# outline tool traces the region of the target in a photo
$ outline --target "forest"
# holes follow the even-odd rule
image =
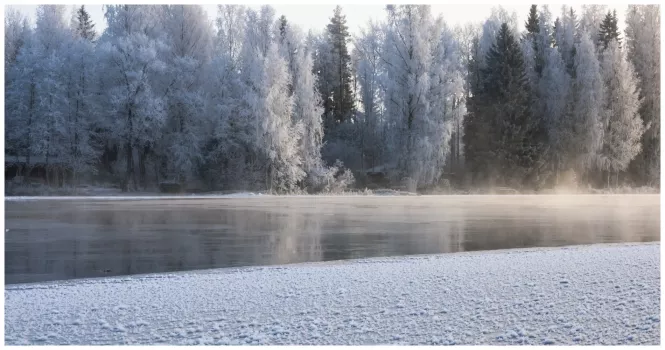
[[[27,182],[39,176],[47,186],[112,185],[127,191],[155,190],[165,182],[200,191],[244,190],[277,193],[316,193],[380,187],[422,192],[456,189],[504,187],[536,192],[568,185],[577,188],[660,187],[660,5],[628,5],[621,31],[616,11],[604,5],[583,5],[580,12],[565,4],[558,9],[532,4],[526,22],[498,6],[484,22],[451,27],[427,5],[386,5],[383,20],[368,23],[355,35],[348,29],[343,7],[337,6],[324,28],[306,32],[268,6],[219,5],[213,22],[199,5],[104,5],[106,28],[99,33],[84,6],[71,10],[65,5],[39,5],[33,23],[17,11],[7,7],[5,22],[5,145],[6,179]]]

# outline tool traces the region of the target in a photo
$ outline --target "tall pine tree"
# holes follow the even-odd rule
[[[528,33],[530,34],[534,34],[539,32],[539,23],[537,9],[537,5],[533,4],[535,5],[531,5],[528,17],[526,22],[525,23],[525,27]]]
[[[602,50],[607,49],[609,43],[613,40],[617,40],[617,44],[621,42],[618,26],[618,20],[616,10],[612,12],[608,12],[600,25],[598,34],[598,38],[599,42],[602,46]]]
[[[518,43],[505,22],[497,35],[496,41],[487,54],[485,61],[487,66],[480,71],[482,84],[477,94],[473,95],[470,100],[470,118],[475,119],[466,123],[476,135],[476,143],[481,141],[487,144],[472,151],[472,158],[467,160],[477,163],[471,166],[476,169],[482,179],[486,180],[491,185],[506,185],[519,187],[537,184],[541,165],[539,157],[543,149],[542,141],[544,130],[542,123],[530,111],[530,89],[522,53]]]
[[[90,41],[94,41],[96,37],[95,25],[90,18],[89,13],[85,9],[84,4],[76,11],[75,24],[76,25],[75,30],[76,34],[82,38]]]
[[[528,18],[525,24],[525,28],[527,32],[525,33],[524,38],[532,47],[533,53],[532,51],[533,57],[528,59],[533,59],[533,68],[538,75],[540,75],[542,68],[542,60],[540,59],[541,53],[539,53],[538,36],[540,32],[541,23],[540,23],[537,9],[537,5],[531,5]]]
[[[329,76],[323,79],[330,79],[328,91],[322,91],[322,94],[331,100],[324,104],[324,114],[332,116],[334,123],[341,123],[350,119],[354,108],[354,100],[351,85],[352,80],[351,65],[351,57],[347,45],[350,39],[350,35],[346,21],[346,16],[342,14],[342,8],[338,6],[334,9],[334,14],[330,22],[327,26],[327,36],[328,46],[331,51],[330,56]]]

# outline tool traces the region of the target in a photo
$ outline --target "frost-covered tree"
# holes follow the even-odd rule
[[[37,11],[35,33],[23,44],[9,73],[6,107],[8,112],[6,117],[7,127],[7,141],[15,154],[25,156],[29,166],[37,158],[49,168],[56,163],[61,164],[57,158],[66,152],[68,133],[66,119],[67,106],[66,89],[63,77],[65,58],[62,53],[67,41],[71,36],[64,19],[65,7],[60,5],[39,5]]]
[[[198,5],[168,5],[164,7],[162,22],[165,29],[165,38],[168,48],[162,56],[167,68],[163,77],[167,107],[167,119],[157,151],[164,165],[163,176],[180,181],[192,180],[202,160],[202,149],[204,141],[204,123],[205,95],[203,83],[205,78],[203,67],[211,60],[211,51],[212,29],[208,23],[207,16],[202,7]]]
[[[266,160],[263,166],[265,173],[265,180],[268,189],[283,192],[293,191],[306,174],[302,169],[302,161],[298,146],[302,133],[303,126],[302,121],[292,125],[291,117],[293,105],[293,98],[288,95],[288,71],[286,62],[279,56],[277,44],[272,43],[263,61],[263,67],[259,69],[261,81],[259,86],[253,97],[256,102],[252,111],[257,118],[256,145],[260,154]]]
[[[391,127],[388,136],[391,141],[390,151],[395,155],[399,178],[409,178],[415,186],[432,186],[438,181],[450,149],[450,140],[455,113],[460,112],[452,106],[456,98],[463,96],[463,85],[458,78],[461,73],[457,65],[457,57],[450,40],[450,35],[442,36],[444,29],[441,18],[436,20],[432,18],[429,6],[402,5],[404,6],[388,6],[388,23],[384,52],[386,68],[386,118]]]
[[[299,151],[302,158],[303,170],[309,174],[319,169],[323,166],[321,159],[321,151],[323,136],[323,131],[322,116],[323,110],[320,96],[316,88],[316,77],[313,72],[313,59],[310,51],[303,50],[296,56],[296,75],[293,81],[294,91],[294,117],[293,119],[296,124],[301,123],[303,129],[300,141]]]
[[[576,14],[573,8],[563,4],[561,12],[561,23],[560,30],[555,31],[554,35],[556,45],[560,52],[566,64],[569,74],[574,75],[572,68],[574,64],[575,48],[575,44],[579,42],[578,28],[579,24]]]
[[[607,183],[609,187],[611,174],[618,176],[618,172],[626,170],[629,164],[641,150],[640,141],[644,128],[638,113],[640,105],[637,79],[631,63],[626,59],[625,54],[621,49],[617,40],[612,40],[603,53],[601,70],[606,90],[603,106],[601,121],[603,125],[603,145],[597,159],[597,166],[602,170],[607,172]]]
[[[360,108],[362,112],[359,122],[362,128],[360,144],[363,164],[371,168],[383,164],[384,146],[382,132],[385,125],[383,121],[383,101],[384,85],[382,80],[383,74],[383,53],[384,31],[378,23],[370,22],[367,28],[363,28],[354,41],[355,46],[354,55],[357,59],[355,68],[356,78],[358,82],[360,98]]]
[[[323,116],[323,109],[320,95],[316,88],[316,76],[313,71],[314,62],[313,64],[312,50],[302,46],[296,56],[293,81],[294,91],[294,105],[293,120],[296,124],[301,123],[303,129],[299,147],[299,151],[302,158],[303,169],[308,175],[312,174],[321,169],[324,165],[321,158],[321,149],[324,136],[322,114]]]
[[[611,46],[620,38],[616,13],[601,5],[584,5],[579,15],[565,5],[555,21],[546,6],[532,7],[521,35],[516,15],[497,6],[484,22],[451,29],[426,6],[388,6],[385,20],[371,23],[353,39],[340,6],[336,8],[330,22],[305,35],[289,18],[277,17],[272,7],[251,8],[237,5],[219,5],[213,27],[201,5],[104,5],[107,27],[98,35],[85,6],[73,8],[71,22],[65,23],[65,6],[39,5],[33,29],[19,13],[9,8],[5,21],[5,90],[6,154],[27,159],[29,166],[46,163],[51,183],[53,173],[72,173],[76,182],[93,178],[116,181],[128,190],[168,180],[203,180],[208,189],[270,189],[277,192],[339,190],[354,179],[337,159],[359,172],[382,166],[394,180],[418,188],[434,186],[444,176],[461,172],[462,157],[479,184],[541,187],[549,173],[572,169],[591,183],[609,172],[614,175],[627,171],[634,183],[658,185],[660,162],[660,23],[658,6],[630,5],[626,16],[625,52]]]
[[[101,38],[102,43],[97,50],[104,65],[102,72],[104,78],[102,82],[105,90],[105,98],[108,102],[108,109],[105,114],[108,121],[112,121],[109,129],[113,131],[109,137],[120,147],[122,157],[126,165],[121,185],[125,191],[147,186],[148,161],[153,153],[166,117],[166,108],[164,95],[157,92],[157,78],[164,74],[166,66],[160,58],[160,52],[166,50],[164,43],[152,35],[158,35],[155,29],[158,24],[155,8],[141,5],[106,6],[106,17],[108,26]]]
[[[249,184],[239,181],[247,178],[247,165],[250,154],[249,120],[242,103],[244,92],[244,84],[239,73],[242,67],[242,54],[246,23],[246,7],[237,5],[219,5],[216,23],[216,35],[213,41],[211,62],[204,67],[206,99],[204,129],[204,146],[202,152],[203,161],[200,166],[200,173],[208,188],[215,189],[236,189]]]
[[[597,154],[602,146],[603,130],[601,119],[605,97],[605,89],[600,68],[600,64],[595,53],[595,48],[589,33],[583,32],[579,43],[576,47],[576,54],[574,60],[574,70],[576,74],[573,80],[572,90],[573,104],[572,123],[571,127],[573,139],[569,144],[568,154],[576,155],[573,161],[574,167],[578,174],[583,175],[588,174],[595,164]]]
[[[601,23],[605,17],[608,10],[608,5],[601,5],[593,4],[591,5],[582,5],[582,11],[579,25],[578,30],[578,35],[582,35],[584,32],[588,33],[590,37],[595,44],[598,49],[600,44],[598,40],[599,36],[598,35]]]
[[[451,166],[450,172],[453,173],[459,170],[461,148],[460,135],[464,117],[466,113],[466,87],[465,83],[466,67],[464,59],[465,52],[454,29],[443,23],[440,37],[436,44],[434,55],[433,80],[435,86],[434,90],[441,98],[433,97],[434,101],[433,106],[435,110],[441,108],[440,116],[450,124],[445,127],[451,132],[450,139],[450,152],[445,161]]]
[[[25,47],[31,39],[32,33],[27,20],[20,12],[11,8],[6,8],[5,19],[5,114],[5,120],[6,124],[5,131],[5,145],[7,154],[15,154],[19,152],[19,146],[15,144],[18,140],[11,138],[20,133],[17,129],[19,124],[13,125],[11,123],[19,123],[28,118],[25,110],[18,112],[19,104],[24,108],[29,104],[27,96],[29,94],[28,85],[31,80],[30,75],[33,67],[28,67],[28,63],[24,60],[21,67],[15,67],[21,52],[25,53]],[[27,59],[30,56],[26,54],[23,59]]]
[[[542,100],[540,104],[541,109],[539,111],[543,117],[547,132],[547,137],[549,148],[549,159],[556,174],[556,181],[558,177],[560,171],[565,169],[566,162],[568,158],[566,153],[568,145],[572,137],[569,121],[571,114],[570,93],[571,79],[567,72],[566,66],[559,52],[556,48],[546,48],[545,55],[544,65],[541,78],[539,81],[539,95]]]
[[[642,151],[636,158],[632,166],[636,180],[649,185],[658,185],[660,181],[660,65],[660,13],[658,5],[629,5],[626,16],[626,43],[628,60],[633,64],[637,76],[640,95],[642,103],[640,107],[640,116],[645,127],[645,131],[642,137]]]
[[[31,31],[26,17],[24,16],[18,11],[12,8],[6,8],[5,19],[5,32],[4,36],[5,40],[5,73],[7,73],[8,69],[14,64],[21,49],[29,38]]]
[[[473,68],[477,66],[475,58],[478,54],[478,42],[481,30],[480,23],[473,24],[469,23],[461,27],[456,27],[456,34],[461,62],[461,68],[464,84],[464,91],[463,104],[466,110],[468,99],[472,93],[472,86],[477,80],[477,73],[476,75]],[[460,122],[456,122],[454,128],[451,162],[455,174],[456,180],[460,181],[464,173],[465,157],[464,150],[465,134],[464,136],[466,117]]]
[[[101,37],[106,36],[105,40],[111,40],[108,38],[119,37],[125,35],[142,33],[151,38],[155,38],[160,35],[159,18],[159,14],[162,10],[160,6],[138,5],[104,5],[104,16],[107,23],[107,27]]]
[[[548,56],[547,49],[553,46],[554,41],[552,15],[547,5],[543,5],[539,12],[539,24],[540,28],[536,36],[536,44],[538,48],[537,53],[537,61],[539,64],[540,69],[538,71],[539,75],[542,75],[542,68],[545,64],[546,57]]]
[[[530,9],[528,21],[525,24],[526,32],[523,37],[526,41],[530,42],[533,47],[533,53],[534,69],[537,77],[541,77],[544,64],[545,56],[546,56],[545,52],[547,48],[551,47],[553,40],[552,32],[553,26],[551,16],[551,14],[547,5],[542,6],[539,12],[536,5],[532,5]]]
[[[246,19],[245,34],[243,48],[245,47],[250,51],[257,51],[262,57],[266,57],[273,41],[276,39],[274,31],[275,15],[275,10],[271,6],[263,5],[258,12],[252,9],[248,9],[246,13]],[[247,56],[248,52],[246,50],[244,59],[250,59]],[[243,62],[246,66],[254,62]]]
[[[533,97],[535,99],[534,104],[538,101],[537,88],[539,76],[542,70],[542,53],[538,52],[543,48],[540,47],[538,38],[541,27],[538,12],[537,5],[533,5],[531,5],[527,21],[525,23],[525,27],[526,31],[523,35],[520,44],[522,52],[524,56],[524,61],[528,79],[531,86],[531,90],[534,92]]]
[[[493,7],[489,18],[485,20],[482,26],[481,36],[479,40],[479,54],[481,58],[479,62],[481,67],[484,67],[484,60],[485,56],[495,42],[498,33],[503,23],[506,23],[513,36],[517,37],[519,32],[518,28],[519,24],[517,19],[517,15],[515,12],[509,13],[503,7],[499,6],[497,7]]]
[[[95,77],[98,66],[95,58],[94,47],[88,36],[75,36],[64,49],[63,80],[66,90],[67,103],[66,116],[67,140],[68,146],[61,155],[64,161],[72,170],[74,183],[80,181],[80,176],[96,173],[96,165],[100,152],[100,146],[94,143],[97,136],[95,127],[101,114],[97,99],[98,88]]]
[[[84,5],[80,5],[82,6],[76,10],[73,15],[72,28],[77,35],[82,38],[89,41],[93,41],[97,38],[97,34],[94,28],[95,26],[90,17],[88,12],[85,9]]]
[[[552,82],[544,81],[543,72],[550,49],[553,43],[553,37],[552,33],[553,27],[550,11],[548,5],[543,5],[539,12],[534,4],[531,6],[530,19],[526,24],[527,33],[522,36],[521,48],[523,52],[525,66],[530,85],[532,102],[531,100],[532,115],[536,118],[542,119],[543,125],[547,124],[547,120],[555,118],[547,113],[552,109],[547,105],[548,89]],[[547,140],[542,138],[541,143],[547,144]],[[546,137],[544,133],[541,136]],[[552,79],[551,75],[548,79]]]
[[[247,10],[247,20],[246,37],[243,47],[242,60],[243,64],[241,81],[245,84],[241,103],[246,122],[245,127],[248,132],[246,142],[251,152],[248,164],[253,179],[270,191],[285,192],[294,191],[305,175],[302,166],[302,158],[298,146],[303,133],[303,122],[292,122],[294,99],[288,89],[290,78],[287,62],[281,57],[273,28],[274,20],[274,10],[268,6],[263,6],[259,14],[252,10]]]
[[[302,166],[310,181],[323,171],[324,164],[321,159],[321,151],[323,135],[323,127],[322,120],[323,110],[321,98],[317,88],[317,78],[314,73],[313,48],[308,46],[303,32],[295,25],[288,23],[285,16],[278,18],[277,34],[280,54],[287,63],[289,75],[289,92],[294,102],[292,120],[294,125],[301,124],[302,128],[302,136],[299,143],[299,153],[302,160]]]
[[[217,36],[216,41],[223,53],[229,57],[230,63],[237,65],[240,55],[245,34],[245,15],[246,7],[239,5],[218,5],[218,17],[216,18],[217,32]]]
[[[15,63],[6,68],[5,111],[5,138],[7,154],[26,157],[26,161],[29,165],[38,151],[35,147],[36,136],[33,125],[37,123],[38,110],[37,105],[37,84],[43,74],[41,61],[37,50],[38,44],[33,36],[29,36],[17,55]]]

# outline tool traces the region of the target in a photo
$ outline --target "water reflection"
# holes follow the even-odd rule
[[[659,241],[659,196],[632,196],[524,197],[451,196],[447,197],[407,197],[273,198],[102,202],[87,201],[6,202],[5,265],[6,283],[15,283],[238,266],[266,265],[385,256],[612,242]]]

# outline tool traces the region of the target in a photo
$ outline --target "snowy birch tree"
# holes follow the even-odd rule
[[[383,98],[384,86],[382,81],[383,77],[382,51],[384,32],[379,24],[370,22],[367,28],[362,29],[354,42],[355,46],[354,55],[357,59],[355,68],[356,78],[359,84],[360,104],[363,118],[359,121],[362,126],[360,147],[364,165],[367,158],[369,167],[374,167],[384,163],[383,152],[385,146],[383,142],[382,129],[386,126],[383,122]]]
[[[204,73],[203,68],[211,60],[211,51],[212,29],[209,24],[206,13],[200,5],[167,5],[164,9],[163,26],[166,30],[166,44],[168,48],[164,56],[166,69],[163,81],[167,105],[167,119],[158,149],[159,155],[165,162],[164,176],[180,181],[192,180],[202,160],[203,137],[205,102],[203,86]]]
[[[576,53],[574,61],[574,69],[576,74],[573,80],[572,93],[574,97],[573,106],[573,124],[571,128],[574,136],[574,142],[569,143],[570,148],[567,154],[575,154],[574,166],[579,175],[585,175],[595,164],[597,154],[602,146],[603,130],[601,119],[605,97],[605,89],[599,62],[595,53],[595,48],[589,33],[583,32],[579,43],[576,47]]]
[[[76,35],[64,49],[64,68],[63,81],[66,87],[67,105],[67,140],[68,146],[63,154],[63,161],[69,165],[73,173],[73,181],[78,182],[81,175],[96,173],[96,163],[100,154],[100,147],[94,144],[95,132],[94,126],[101,114],[98,104],[96,80],[95,76],[98,66],[95,58],[94,47],[91,41],[94,37],[89,34],[83,36],[80,31],[75,31]]]
[[[612,40],[603,53],[601,70],[606,90],[601,119],[604,131],[603,144],[597,160],[597,166],[602,170],[607,172],[607,185],[610,186],[610,176],[615,173],[618,183],[618,172],[626,170],[630,162],[641,150],[640,139],[644,130],[643,125],[638,113],[640,105],[639,93],[637,87],[638,83],[632,65],[626,58],[624,53],[621,49],[617,40]]]
[[[567,72],[566,66],[559,52],[556,48],[546,48],[544,64],[541,78],[539,82],[539,90],[541,101],[541,112],[546,126],[548,139],[550,160],[556,173],[556,178],[558,182],[559,171],[564,170],[567,158],[566,151],[567,146],[571,140],[572,134],[568,122],[571,116],[570,96],[569,91],[571,84],[571,80]]]
[[[18,11],[12,8],[7,8],[5,15],[5,31],[4,35],[5,43],[5,73],[7,73],[8,69],[14,64],[21,49],[29,38],[31,31],[26,17],[25,17]]]
[[[450,151],[450,140],[453,118],[449,104],[455,99],[455,94],[446,95],[449,81],[456,81],[444,63],[446,51],[442,41],[442,19],[434,20],[431,15],[429,6],[402,5],[404,6],[388,6],[388,23],[384,53],[386,68],[386,115],[392,129],[389,134],[392,141],[391,150],[397,159],[398,176],[409,179],[411,187],[431,186],[439,180],[445,160]]]
[[[637,180],[647,185],[658,185],[660,181],[660,68],[660,13],[658,5],[629,5],[626,16],[626,45],[628,52],[628,58],[635,68],[642,103],[640,107],[640,116],[645,127],[645,131],[642,137],[642,151],[635,160],[633,167],[637,174]]]
[[[38,156],[49,170],[56,159],[64,154],[67,140],[66,110],[67,105],[63,75],[64,63],[63,48],[71,36],[64,19],[65,7],[60,5],[40,5],[37,9],[36,25],[34,33],[22,46],[17,55],[16,61],[10,68],[6,107],[11,105],[6,118],[8,130],[6,134],[9,144],[13,145],[15,153],[26,156],[28,167]]]
[[[108,27],[102,37],[103,42],[99,48],[100,59],[104,62],[104,73],[106,78],[103,82],[106,89],[106,98],[109,102],[108,119],[114,121],[112,127],[113,133],[111,137],[121,148],[126,167],[122,182],[122,186],[124,191],[146,186],[147,162],[149,155],[153,153],[166,117],[166,107],[163,95],[157,93],[154,84],[157,77],[164,73],[166,66],[160,58],[159,52],[166,49],[162,41],[148,35],[156,35],[156,9],[141,5],[121,5],[107,7],[106,16]]]

